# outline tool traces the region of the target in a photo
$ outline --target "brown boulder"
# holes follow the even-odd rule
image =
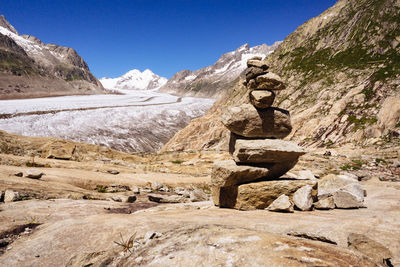
[[[273,91],[267,90],[252,90],[249,95],[250,103],[257,108],[266,108],[271,107],[273,103],[275,98],[275,94]]]
[[[391,251],[380,243],[361,234],[351,233],[348,237],[348,245],[350,249],[356,250],[364,254],[372,259],[376,262],[385,266],[393,266],[390,260],[392,257]]]
[[[245,74],[246,78],[246,82],[248,82],[252,79],[256,78],[256,77],[267,73],[267,71],[257,67],[248,67],[250,68],[246,69]]]
[[[221,122],[232,132],[240,136],[256,138],[274,138],[281,139],[289,135],[292,128],[290,120],[290,113],[285,110],[271,107],[266,109],[258,110],[250,104],[242,104],[244,105],[233,107],[229,107],[221,118]]]
[[[249,88],[255,90],[266,89],[271,90],[275,90],[279,91],[280,90],[284,90],[286,87],[283,82],[281,78],[277,75],[271,72],[269,72],[266,74],[255,77],[255,83],[253,83],[249,84]]]
[[[299,146],[292,142],[288,141],[273,139],[244,140],[243,140],[240,139],[236,140],[235,149],[233,153],[234,161],[242,163],[271,163],[290,162],[297,161],[300,156],[306,154],[305,149]]]
[[[267,64],[264,62],[260,60],[254,59],[249,59],[247,62],[247,67],[256,67],[261,69],[266,70],[269,68]]]
[[[276,199],[283,194],[292,197],[295,192],[300,188],[306,185],[314,186],[316,183],[315,181],[299,180],[273,180],[271,181],[265,181],[261,182],[244,184],[239,186],[223,187],[212,187],[212,195],[214,204],[220,207],[233,208],[243,210],[265,209]]]
[[[227,160],[214,163],[211,176],[211,186],[224,187],[241,184],[261,179],[265,180],[266,179],[278,178],[284,174],[294,166],[297,162],[297,160],[293,161],[289,161],[278,163],[266,164],[259,166],[238,165],[235,161],[231,160]]]

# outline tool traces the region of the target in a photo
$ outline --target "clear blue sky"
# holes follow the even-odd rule
[[[231,51],[245,43],[255,46],[264,43],[271,44],[275,41],[282,40],[307,20],[318,15],[328,8],[335,4],[335,0],[205,0],[110,0],[106,1],[80,0],[1,0],[0,13],[22,34],[34,35],[46,43],[54,43],[75,48],[88,64],[93,74],[98,77],[117,77],[131,69],[137,68],[142,71],[147,68],[158,74],[169,78],[178,71],[185,69],[195,70],[213,64],[223,53]]]

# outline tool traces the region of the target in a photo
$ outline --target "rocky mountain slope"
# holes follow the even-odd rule
[[[132,90],[148,90],[158,88],[162,86],[167,82],[167,78],[154,74],[151,70],[147,69],[141,73],[138,69],[134,69],[129,71],[120,77],[116,78],[109,78],[105,77],[100,79],[100,81],[105,88],[110,89],[114,89],[119,90],[123,89]]]
[[[236,82],[239,75],[246,67],[246,63],[248,59],[254,56],[265,56],[271,53],[281,43],[276,41],[273,45],[269,46],[265,44],[253,47],[251,47],[247,44],[241,46],[234,51],[225,54],[213,65],[195,71],[185,70],[176,73],[165,85],[160,88],[160,92],[166,92],[180,95],[219,98],[226,90]]]
[[[35,37],[28,35],[20,35],[12,25],[6,20],[4,16],[0,16],[0,99],[34,97],[59,95],[86,94],[104,93],[105,91],[101,84],[91,73],[86,63],[77,53],[73,48],[64,47],[53,44],[45,44]]]
[[[306,146],[315,146],[330,147],[351,143],[357,146],[393,146],[399,144],[400,126],[400,26],[400,0],[367,1],[341,0],[317,17],[311,19],[291,33],[274,52],[265,59],[271,71],[280,75],[286,83],[288,89],[277,95],[276,105],[291,112],[293,130],[288,139],[294,140]],[[161,150],[227,149],[228,133],[218,119],[227,106],[242,104],[249,94],[241,79],[231,87],[204,117],[192,121],[186,128],[179,132]]]

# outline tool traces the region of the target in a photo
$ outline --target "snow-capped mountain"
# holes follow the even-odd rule
[[[104,89],[98,80],[91,74],[87,64],[77,53],[73,48],[59,46],[54,44],[45,44],[35,37],[28,35],[20,35],[16,29],[1,15],[0,20],[0,97],[17,98],[56,95],[83,94],[104,93]]]
[[[147,69],[141,73],[138,69],[134,69],[129,71],[120,77],[116,78],[107,78],[105,77],[100,79],[100,81],[105,88],[110,89],[119,90],[123,89],[132,90],[148,90],[158,88],[162,86],[167,82],[167,78],[161,77],[153,73],[151,70]]]
[[[247,44],[244,44],[234,51],[225,54],[213,65],[195,71],[185,70],[176,73],[165,85],[161,87],[159,91],[183,95],[218,98],[222,94],[229,85],[232,82],[245,70],[246,66],[247,60],[255,56],[260,56],[265,57],[274,51],[281,42],[276,42],[270,46],[263,44],[255,47],[251,47]]]

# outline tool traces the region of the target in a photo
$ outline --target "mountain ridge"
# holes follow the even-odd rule
[[[400,23],[399,19],[400,1],[389,0],[381,1],[366,1],[340,0],[333,6],[318,16],[307,21],[286,38],[272,54],[266,57],[265,62],[270,66],[269,70],[280,75],[287,85],[287,90],[277,94],[275,105],[291,111],[293,131],[287,138],[308,147],[328,147],[345,145],[364,146],[385,146],[398,144],[400,132],[400,63]],[[160,151],[177,150],[218,149],[227,150],[229,135],[218,119],[226,107],[246,102],[249,92],[242,84],[243,78],[235,83],[204,117],[194,120],[185,128],[178,132]]]
[[[2,99],[64,95],[79,94],[90,94],[107,93],[99,81],[91,73],[87,64],[78,54],[73,48],[64,47],[54,44],[45,44],[35,37],[30,35],[20,35],[16,29],[1,15],[0,20],[0,97]]]
[[[222,96],[228,87],[230,87],[244,70],[246,67],[246,60],[254,56],[265,56],[272,52],[280,43],[280,41],[276,41],[273,45],[269,46],[265,44],[253,47],[251,47],[247,44],[242,45],[234,51],[228,52],[224,54],[212,65],[194,71],[188,70],[183,70],[178,72],[169,79],[167,83],[161,87],[159,91],[169,93],[185,96],[205,97],[212,98],[218,98]]]

